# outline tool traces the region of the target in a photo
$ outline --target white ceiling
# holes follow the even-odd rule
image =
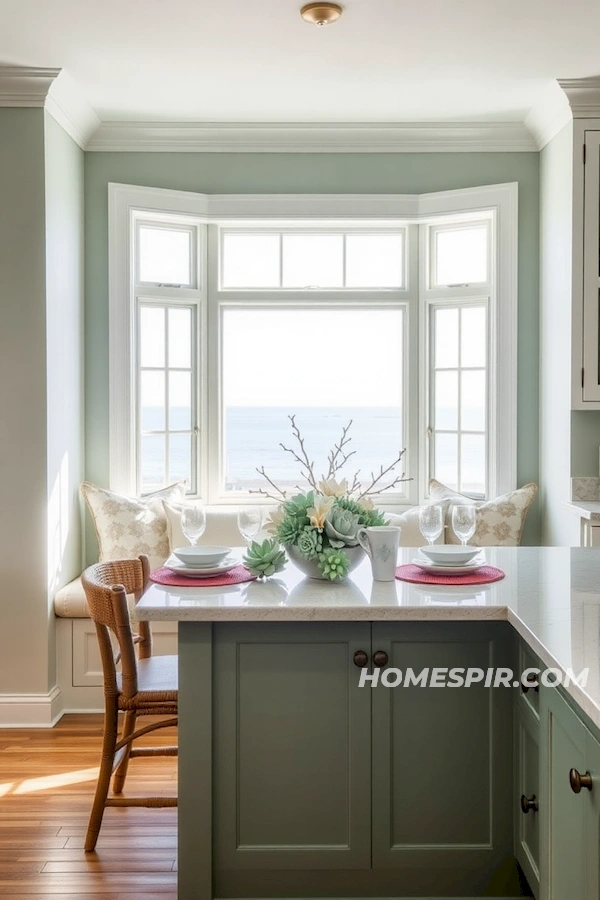
[[[540,98],[555,89],[555,78],[579,78],[600,74],[600,2],[587,0],[412,0],[342,0],[345,12],[339,23],[320,29],[303,22],[299,14],[300,0],[59,0],[0,0],[0,64],[63,68],[79,86],[102,121],[191,120],[202,122],[320,122],[521,121]]]

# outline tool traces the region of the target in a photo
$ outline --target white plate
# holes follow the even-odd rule
[[[219,546],[200,545],[200,546],[191,546],[176,548],[172,550],[172,555],[176,557],[183,565],[198,567],[215,567],[224,561],[231,553],[231,547]]]
[[[429,566],[437,566],[444,569],[468,567],[481,564],[485,561],[483,557],[476,557],[466,562],[457,562],[453,560],[448,560],[443,562],[430,560],[423,556],[418,556],[419,562]]]
[[[201,568],[197,566],[190,567],[185,565],[175,558],[171,557],[164,563],[164,567],[173,572],[191,577],[202,578],[225,573],[241,564],[240,560],[230,557],[216,566],[206,567]]]
[[[469,565],[481,551],[481,547],[477,547],[458,545],[428,545],[419,548],[419,553],[425,558],[438,565]]]
[[[471,573],[486,565],[485,561],[463,565],[438,565],[430,562],[422,558],[415,558],[412,562],[424,570],[433,574],[452,575],[459,575]]]

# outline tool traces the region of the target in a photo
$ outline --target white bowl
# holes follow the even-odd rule
[[[222,546],[216,546],[202,545],[200,546],[190,546],[177,548],[172,551],[175,556],[184,563],[190,566],[214,566],[221,562],[230,552],[231,548]]]
[[[466,565],[478,555],[481,551],[481,547],[472,547],[460,545],[436,545],[420,547],[420,553],[433,562],[439,565]]]

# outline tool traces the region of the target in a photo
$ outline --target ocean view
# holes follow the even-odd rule
[[[300,466],[279,444],[298,450],[293,438],[288,415],[293,412],[305,442],[306,449],[319,477],[327,470],[327,454],[341,436],[343,427],[352,419],[348,451],[356,451],[339,476],[351,479],[358,469],[362,484],[370,480],[371,471],[377,473],[381,465],[388,466],[404,445],[401,427],[401,409],[393,407],[301,407],[291,410],[286,407],[227,407],[225,419],[225,489],[233,492],[268,487],[265,481],[255,470],[263,465],[271,478],[284,489],[300,484]],[[143,492],[157,489],[170,481],[189,478],[191,469],[190,440],[187,435],[172,435],[170,439],[170,472],[165,474],[164,441],[163,435],[146,435],[142,441]],[[477,436],[463,438],[463,488],[468,492],[483,493],[483,439]],[[436,477],[448,484],[453,482],[455,451],[452,436],[441,436],[439,444]],[[143,429],[150,431],[164,427],[163,412],[155,407],[145,407],[142,412]],[[174,427],[189,428],[189,409],[174,408],[170,416]]]

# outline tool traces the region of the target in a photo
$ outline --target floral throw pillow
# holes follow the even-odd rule
[[[465,504],[473,504],[477,507],[475,535],[468,542],[474,546],[516,546],[520,544],[522,532],[526,517],[538,490],[536,483],[530,483],[516,490],[487,501],[476,502],[444,485],[435,479],[430,480],[430,498],[432,502],[450,501],[446,515],[446,544],[460,544],[461,542],[452,529],[452,509],[454,505]]]
[[[161,490],[140,498],[123,496],[88,482],[80,484],[80,491],[86,502],[95,527],[99,548],[99,561],[134,558],[143,553],[148,556],[151,569],[159,568],[170,554],[167,530],[167,523],[162,501],[167,500],[177,502],[184,498],[185,482],[170,485]]]

